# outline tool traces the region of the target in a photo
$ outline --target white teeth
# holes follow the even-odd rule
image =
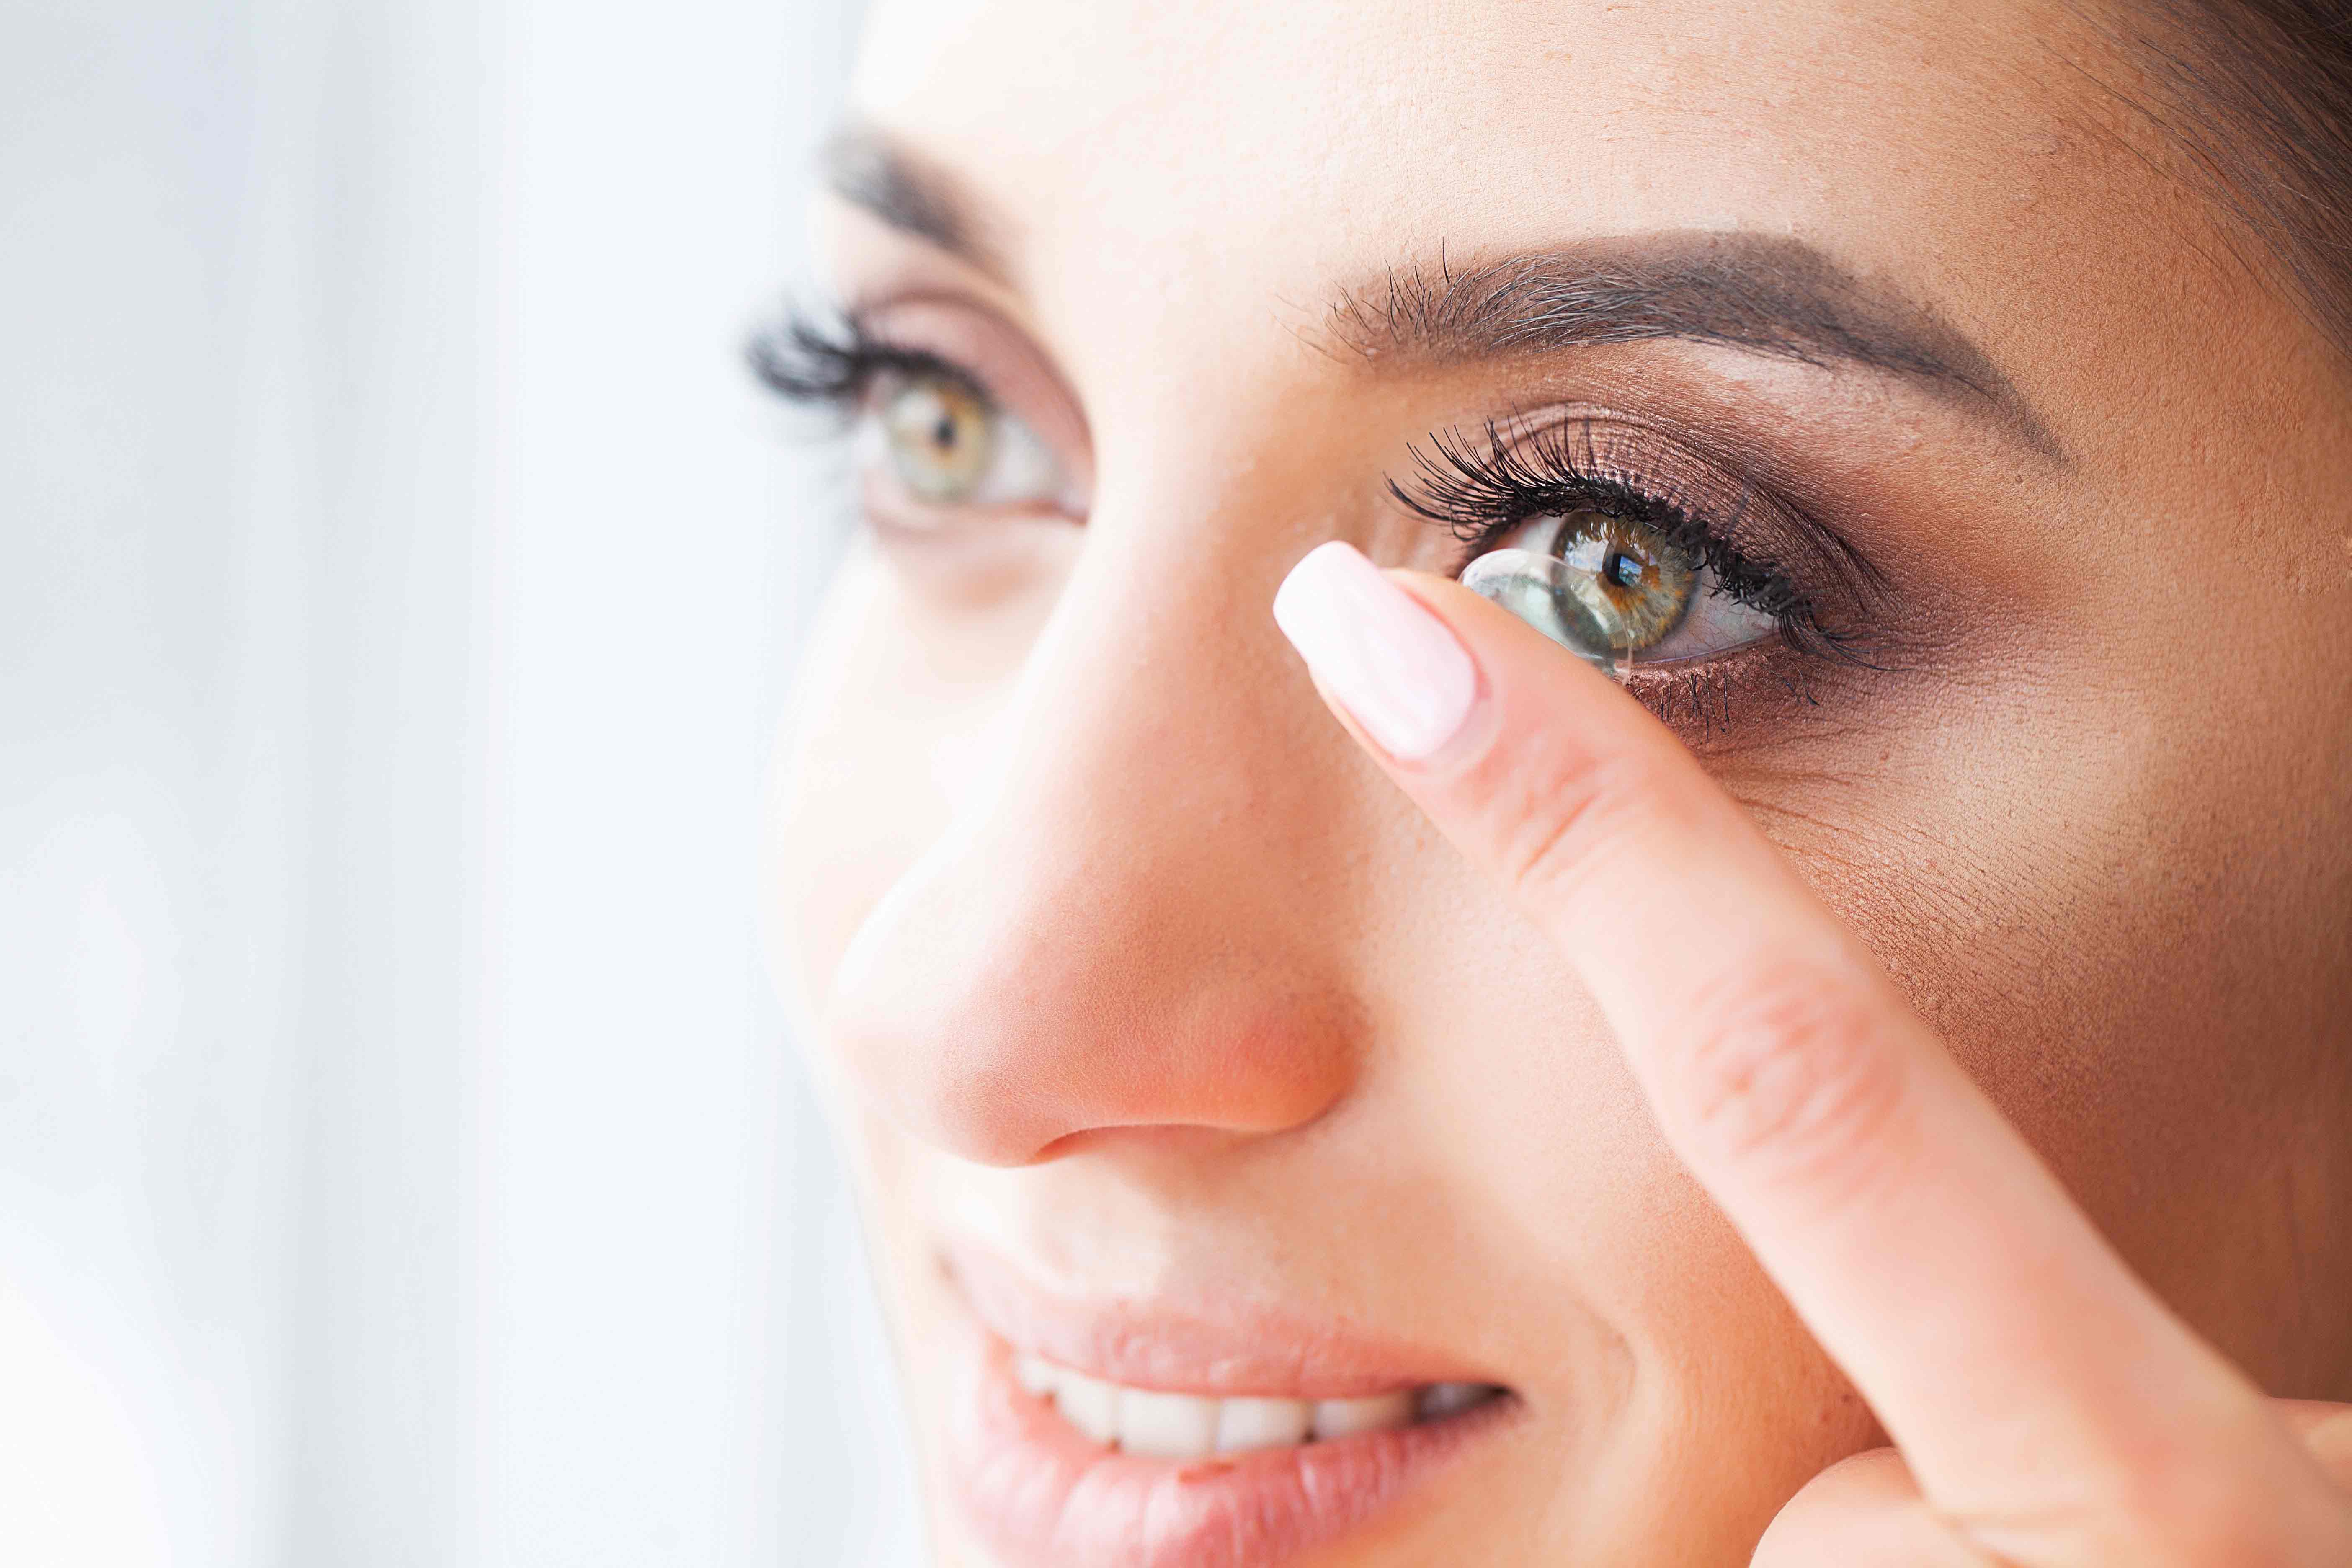
[[[1118,1436],[1119,1387],[1066,1369],[1061,1372],[1055,1395],[1058,1407],[1065,1419],[1096,1442],[1108,1446]]]
[[[1205,1457],[1214,1452],[1221,1401],[1181,1394],[1124,1388],[1119,1396],[1118,1430],[1122,1449],[1147,1458],[1189,1459]]]
[[[1312,1407],[1307,1402],[1272,1398],[1234,1397],[1221,1401],[1216,1433],[1216,1450],[1223,1454],[1290,1446],[1307,1441],[1311,1430]]]
[[[1150,1458],[1185,1461],[1273,1448],[1385,1430],[1457,1413],[1494,1396],[1496,1391],[1484,1384],[1440,1384],[1360,1399],[1309,1401],[1265,1397],[1212,1398],[1125,1387],[1072,1371],[1029,1353],[1017,1353],[1011,1363],[1014,1380],[1027,1394],[1053,1401],[1066,1422],[1094,1442]]]
[[[1034,1395],[1044,1396],[1051,1394],[1058,1383],[1058,1371],[1049,1363],[1033,1354],[1020,1353],[1014,1360],[1014,1371],[1016,1381],[1024,1391]]]
[[[1412,1419],[1413,1396],[1409,1390],[1362,1399],[1318,1401],[1313,1407],[1312,1434],[1317,1439],[1329,1439],[1407,1425]]]

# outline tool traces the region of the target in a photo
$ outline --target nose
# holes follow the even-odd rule
[[[918,1137],[961,1158],[997,1165],[1034,1163],[1133,1130],[1195,1129],[1237,1136],[1274,1134],[1315,1121],[1349,1091],[1360,1029],[1341,953],[1340,886],[1349,871],[1332,773],[1349,760],[1276,636],[1268,612],[1276,565],[1241,585],[1211,579],[1108,582],[1082,563],[1031,654],[947,830],[886,894],[849,945],[825,1009],[826,1034],[871,1102]]]

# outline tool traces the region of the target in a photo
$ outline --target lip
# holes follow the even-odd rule
[[[1288,1447],[1188,1462],[1144,1458],[1097,1446],[1063,1421],[1047,1402],[1021,1389],[1013,1373],[1013,1346],[1112,1382],[1179,1393],[1344,1399],[1429,1382],[1486,1381],[1423,1352],[1303,1325],[1265,1311],[1159,1311],[1135,1302],[1094,1308],[1024,1290],[994,1261],[959,1254],[948,1268],[966,1312],[952,1316],[961,1344],[945,1455],[958,1504],[990,1550],[1013,1568],[1265,1568],[1350,1532],[1389,1511],[1448,1465],[1513,1423],[1521,1405],[1509,1394],[1455,1417]],[[1253,1339],[1253,1330],[1280,1327],[1280,1338]]]
[[[1361,1397],[1414,1385],[1445,1383],[1500,1383],[1483,1369],[1419,1346],[1300,1316],[1226,1289],[1185,1296],[1169,1289],[1147,1300],[1077,1299],[1039,1288],[991,1253],[951,1245],[941,1252],[948,1274],[972,1316],[995,1337],[1084,1373],[1123,1384],[1205,1396],[1259,1395],[1309,1399]]]

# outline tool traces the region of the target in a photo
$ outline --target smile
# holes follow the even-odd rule
[[[1098,1446],[1142,1458],[1187,1461],[1339,1439],[1455,1417],[1502,1396],[1496,1385],[1467,1383],[1433,1384],[1362,1398],[1310,1400],[1264,1394],[1209,1397],[1123,1385],[1093,1377],[1023,1352],[1013,1360],[1014,1379],[1025,1392],[1053,1405],[1063,1421]]]
[[[1153,1300],[1070,1299],[1038,1289],[994,1258],[963,1252],[944,1270],[951,1310],[939,1337],[957,1374],[948,1424],[950,1471],[961,1510],[1005,1568],[1074,1568],[1116,1562],[1125,1568],[1267,1568],[1398,1514],[1458,1457],[1515,1429],[1526,1408],[1519,1396],[1442,1352],[1235,1303],[1239,1282]]]

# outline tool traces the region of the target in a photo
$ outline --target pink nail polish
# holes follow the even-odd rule
[[[1470,658],[1448,627],[1393,583],[1351,545],[1335,541],[1316,547],[1294,567],[1275,596],[1275,620],[1322,684],[1388,754],[1401,761],[1417,761],[1433,754],[1459,730],[1475,699],[1477,677]]]

